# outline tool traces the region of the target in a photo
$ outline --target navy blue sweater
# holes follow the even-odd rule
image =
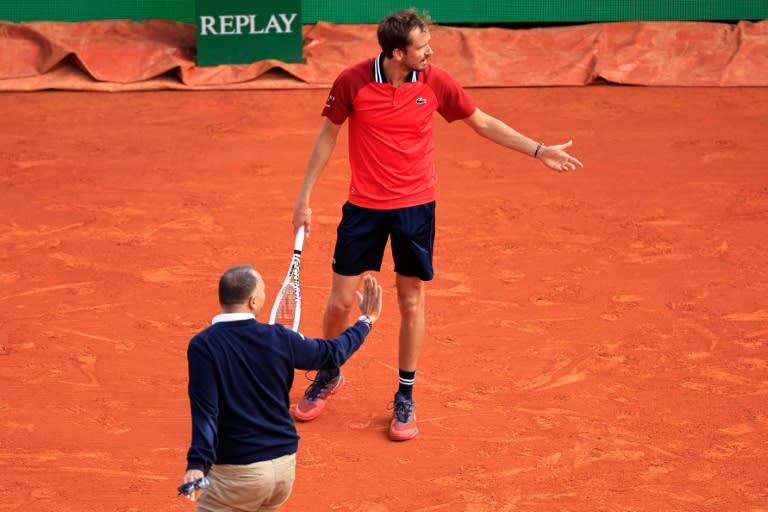
[[[215,323],[193,337],[188,346],[189,392],[192,421],[192,441],[187,457],[187,468],[204,470],[211,464],[247,464],[296,453],[299,439],[290,410],[289,392],[293,384],[294,368],[307,370],[339,367],[359,348],[368,332],[368,328],[363,322],[357,322],[334,340],[307,338],[280,325],[270,325],[249,319]]]

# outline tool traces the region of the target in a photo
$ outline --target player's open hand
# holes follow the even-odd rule
[[[382,286],[378,284],[377,280],[372,275],[366,275],[363,282],[363,292],[357,292],[361,313],[368,316],[373,323],[379,318],[382,307]]]
[[[563,144],[548,146],[543,146],[539,149],[537,157],[546,165],[557,172],[575,171],[577,167],[583,167],[583,163],[563,150],[573,144],[572,140]]]

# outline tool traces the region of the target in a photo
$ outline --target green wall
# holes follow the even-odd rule
[[[303,0],[304,19],[311,23],[319,19],[341,23],[375,22],[398,8],[413,6],[427,10],[435,21],[442,23],[495,23],[592,22],[642,20],[758,20],[768,18],[768,0],[538,0],[516,1],[468,0],[396,1],[376,0],[363,3],[365,7],[359,7],[363,2],[345,1],[327,2],[319,0]]]
[[[106,19],[129,19],[138,20],[154,18],[162,18],[192,23],[194,19],[194,0],[32,0],[10,1],[0,0],[0,19],[14,22],[37,21],[82,21]]]
[[[373,23],[394,10],[412,6],[428,11],[437,23],[500,23],[595,22],[634,20],[757,20],[768,19],[768,0],[529,0],[521,1],[463,0],[415,0],[411,1],[375,0],[364,1],[356,0],[302,0],[303,23],[312,23],[321,20],[338,23]],[[16,22],[33,21],[78,21],[108,19],[139,19],[162,18],[191,23],[195,21],[194,0],[32,0],[12,1],[0,0],[0,20]]]

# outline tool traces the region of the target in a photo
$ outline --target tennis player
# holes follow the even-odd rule
[[[583,164],[565,151],[572,143],[545,145],[518,132],[503,122],[480,110],[460,85],[444,71],[430,63],[433,52],[428,18],[411,9],[396,12],[380,22],[377,34],[382,53],[345,69],[335,80],[322,111],[324,119],[307,164],[305,177],[293,210],[294,230],[304,225],[309,234],[311,223],[310,199],[312,191],[336,144],[341,125],[349,119],[349,160],[351,172],[348,200],[343,206],[332,263],[332,284],[323,319],[323,334],[327,339],[336,336],[346,327],[361,277],[365,271],[380,269],[386,244],[390,241],[396,276],[397,295],[401,319],[399,334],[399,384],[395,394],[389,434],[392,440],[400,441],[414,438],[418,433],[413,396],[413,387],[425,332],[425,282],[433,278],[433,248],[435,233],[435,188],[437,180],[433,155],[433,115],[436,111],[449,122],[462,120],[483,137],[538,160],[555,172],[572,171]],[[329,397],[341,389],[345,378],[338,369],[320,371],[293,413],[297,419],[306,421],[317,417],[323,410]]]
[[[187,469],[181,483],[193,482],[207,474],[210,485],[200,492],[196,511],[276,511],[289,498],[295,477],[296,453],[299,439],[290,412],[289,392],[293,383],[294,369],[316,370],[339,367],[360,347],[381,312],[382,288],[372,276],[365,277],[363,293],[358,295],[361,318],[333,340],[307,338],[283,326],[260,323],[256,319],[265,302],[265,287],[261,277],[251,265],[231,267],[219,280],[219,301],[223,312],[212,319],[212,325],[194,336],[188,346],[189,395],[192,421],[192,440],[187,456]],[[189,497],[194,500],[198,497],[194,492]]]

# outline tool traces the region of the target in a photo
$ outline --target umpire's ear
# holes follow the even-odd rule
[[[265,290],[265,285],[260,274],[256,273],[257,277],[257,284],[253,292],[248,299],[247,308],[257,316],[264,304],[266,299]]]

